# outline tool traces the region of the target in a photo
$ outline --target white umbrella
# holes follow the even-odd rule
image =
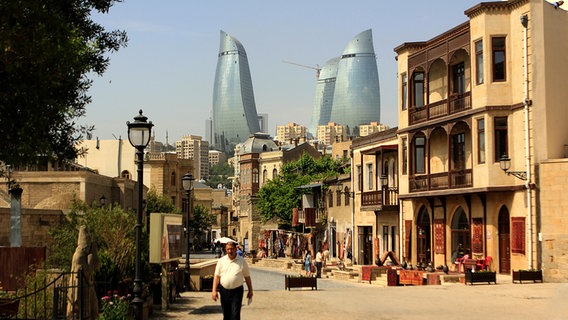
[[[225,244],[229,242],[233,242],[236,243],[238,242],[230,238],[226,237],[221,237],[216,239],[215,238],[214,243],[220,242],[218,243]]]

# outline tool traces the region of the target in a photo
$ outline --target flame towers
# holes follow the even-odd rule
[[[246,51],[240,42],[235,38],[223,31],[220,31],[220,44],[213,93],[213,119],[214,145],[217,149],[232,154],[236,145],[245,141],[252,134],[260,131],[260,127],[255,103],[252,83]]]
[[[380,94],[378,72],[372,38],[372,33],[370,29],[360,33],[351,40],[340,57],[329,60],[322,69],[318,80],[310,130],[316,133],[318,125],[324,125],[331,121],[348,126],[351,136],[359,135],[359,126],[374,121],[380,122]]]

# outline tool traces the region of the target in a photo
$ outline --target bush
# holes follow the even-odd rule
[[[130,301],[131,303],[131,295],[123,296],[119,296],[118,291],[114,291],[112,295],[110,291],[109,291],[107,296],[101,297],[101,315],[99,319],[104,320],[117,320],[128,319],[131,314]]]

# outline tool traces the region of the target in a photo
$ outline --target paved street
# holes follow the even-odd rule
[[[568,295],[568,284],[538,283],[512,284],[509,276],[498,276],[497,285],[478,284],[472,285],[455,284],[432,286],[381,287],[355,282],[327,279],[318,279],[318,290],[300,289],[284,290],[284,277],[285,271],[251,266],[251,273],[255,292],[252,305],[248,306],[244,305],[242,311],[242,319],[336,319],[346,317],[351,320],[358,319],[502,319],[568,319],[568,307],[565,300]],[[171,307],[167,312],[156,311],[154,319],[222,319],[220,303],[212,301],[210,292],[185,292]]]

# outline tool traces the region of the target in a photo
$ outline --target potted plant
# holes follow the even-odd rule
[[[285,289],[296,288],[307,287],[311,287],[313,291],[313,289],[317,290],[317,278],[315,277],[310,277],[299,275],[285,275]]]
[[[481,270],[483,271],[472,272],[474,271],[469,271],[465,273],[465,285],[469,282],[472,286],[473,284],[474,283],[480,283],[486,282],[489,284],[492,282],[496,284],[496,272]]]
[[[522,284],[522,281],[531,281],[536,282],[538,281],[543,282],[542,274],[542,270],[529,269],[531,270],[522,270],[514,271],[513,269],[512,280],[514,284],[517,281]]]

